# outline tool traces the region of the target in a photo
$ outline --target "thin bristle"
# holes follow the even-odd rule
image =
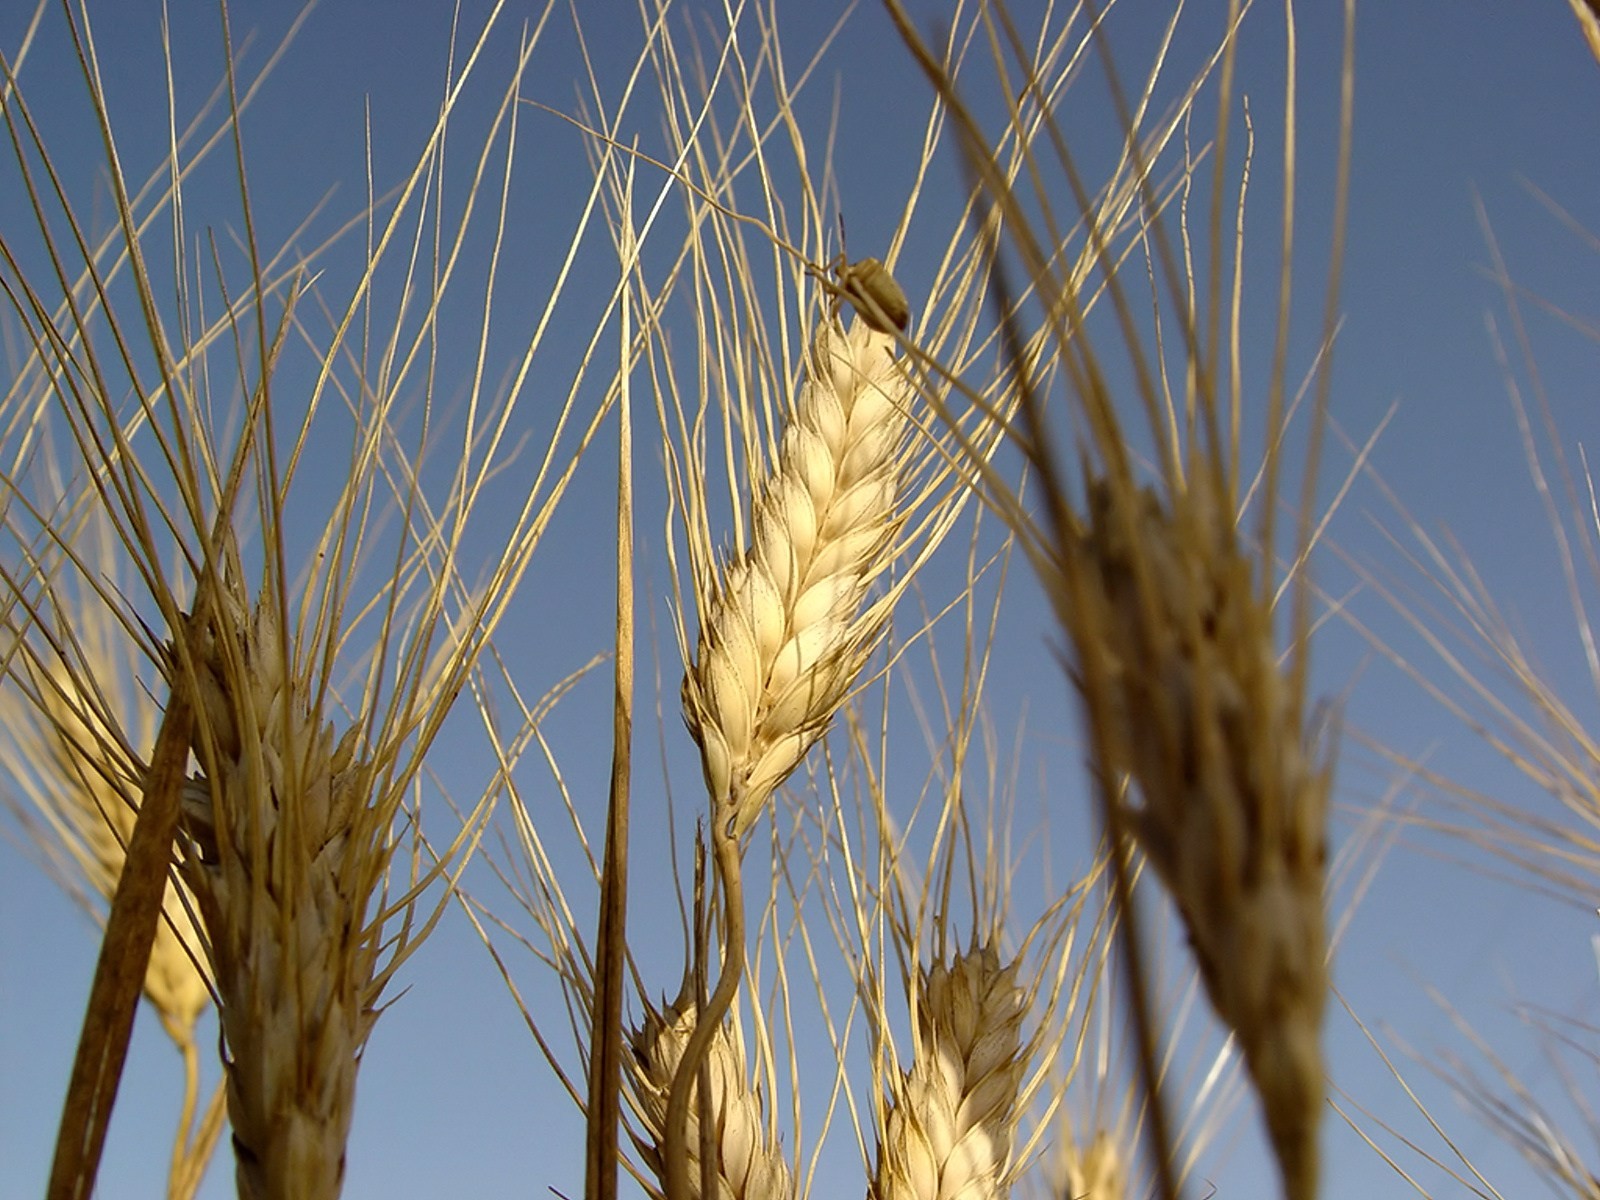
[[[754,546],[727,565],[701,623],[699,651],[684,683],[685,716],[700,745],[706,780],[714,805],[729,807],[741,832],[824,731],[862,667],[885,618],[881,610],[860,611],[867,589],[882,570],[895,529],[898,474],[908,424],[905,412],[911,391],[894,357],[894,339],[858,321],[847,335],[830,321],[819,326],[805,383],[789,419],[774,469],[752,486]]]
[[[896,1084],[880,1142],[878,1167],[869,1195],[870,1200],[997,1200],[1009,1194],[1011,1146],[1019,1118],[1018,1101],[1026,1066],[1021,1057],[1024,993],[1017,985],[1017,963],[1003,967],[993,947],[984,946],[957,957],[949,966],[938,963],[920,975],[916,1008],[917,1028],[912,1067]]]
[[[717,1200],[788,1200],[796,1194],[787,1163],[770,1133],[760,1093],[749,1086],[740,1041],[726,1022],[713,1038],[706,1061],[711,1083],[712,1144],[716,1152]],[[646,1163],[662,1179],[661,1142],[670,1088],[695,1023],[695,1007],[672,1005],[659,1013],[648,1006],[644,1023],[632,1034],[631,1076],[646,1135],[635,1140]],[[692,1198],[700,1200],[701,1162],[700,1100],[697,1093],[691,1096],[689,1145]]]

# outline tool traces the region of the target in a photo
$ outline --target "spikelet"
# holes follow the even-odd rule
[[[715,1123],[714,1142],[718,1151],[716,1200],[788,1200],[795,1194],[789,1168],[767,1126],[761,1094],[748,1086],[738,1033],[725,1024],[712,1041],[707,1058]],[[648,1005],[645,1020],[631,1037],[633,1053],[628,1064],[647,1138],[635,1138],[645,1162],[661,1177],[662,1165],[660,1147],[670,1088],[695,1022],[695,1006],[679,1002],[658,1013]],[[699,1101],[697,1094],[691,1097],[689,1138],[690,1180],[693,1200],[700,1200],[702,1175],[700,1162]]]
[[[220,600],[221,616],[187,634],[197,657],[198,713],[211,738],[197,737],[195,750],[204,772],[184,792],[185,822],[192,843],[184,867],[199,902],[219,998],[229,1115],[233,1126],[239,1195],[245,1200],[330,1200],[340,1194],[360,1051],[375,1019],[373,974],[377,948],[366,926],[366,900],[377,855],[366,823],[370,770],[353,759],[354,729],[336,746],[332,727],[318,723],[287,665],[283,631],[269,603],[250,613],[236,593]]]
[[[732,814],[736,831],[742,832],[822,733],[855,680],[887,615],[881,608],[861,612],[867,589],[889,560],[911,389],[893,355],[894,340],[857,319],[847,335],[832,321],[820,322],[802,391],[785,428],[775,467],[754,491],[751,547],[727,565],[702,616],[698,652],[684,682],[685,717],[698,743],[713,805]]]
[[[1024,996],[1016,981],[1017,963],[1002,967],[995,951],[987,945],[957,957],[951,965],[937,964],[920,975],[913,1066],[897,1083],[880,1140],[877,1172],[868,1196],[873,1200],[996,1200],[1008,1195],[1011,1142],[1019,1116],[1018,1097],[1024,1070],[1021,1047]]]
[[[1061,1144],[1055,1193],[1059,1200],[1128,1200],[1128,1159],[1119,1139],[1106,1129],[1100,1127],[1085,1145],[1080,1145],[1070,1132]]]
[[[1100,764],[1108,781],[1130,776],[1138,788],[1126,811],[1139,841],[1181,911],[1212,1006],[1239,1039],[1292,1200],[1314,1196],[1318,1172],[1317,1132],[1325,1095],[1319,1031],[1328,987],[1323,901],[1326,811],[1331,770],[1300,727],[1302,702],[1276,659],[1272,618],[1214,472],[1201,464],[1168,507],[1152,493],[1102,483],[1092,490],[1089,526],[1076,549],[1081,556],[1079,602],[1099,610],[1082,616],[1081,627],[1098,630],[1101,696],[1087,696],[1109,762]]]

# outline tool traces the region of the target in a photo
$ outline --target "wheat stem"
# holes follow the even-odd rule
[[[663,1139],[664,1182],[667,1200],[695,1200],[689,1184],[689,1113],[695,1090],[694,1083],[737,993],[745,962],[745,923],[739,840],[729,821],[718,823],[712,830],[713,855],[724,900],[724,954],[716,988],[702,1010],[672,1078],[664,1122]]]

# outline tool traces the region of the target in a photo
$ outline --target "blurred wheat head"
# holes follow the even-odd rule
[[[3,114],[34,226],[0,232],[5,291],[27,353],[13,390],[17,463],[46,430],[74,452],[60,493],[44,498],[19,467],[5,477],[12,535],[25,550],[6,597],[25,640],[86,593],[108,606],[164,686],[162,731],[152,752],[102,703],[92,744],[107,752],[93,771],[143,793],[141,821],[161,776],[152,763],[191,759],[198,770],[181,787],[183,823],[176,854],[199,917],[198,941],[217,992],[240,1193],[254,1197],[338,1195],[357,1067],[385,988],[443,911],[418,903],[471,849],[495,789],[492,779],[456,831],[432,844],[419,827],[424,761],[501,618],[611,396],[583,410],[576,399],[585,368],[539,416],[540,456],[508,482],[529,375],[593,206],[560,233],[566,254],[543,312],[516,348],[502,384],[483,352],[496,319],[502,233],[512,201],[519,91],[535,42],[526,38],[485,128],[460,133],[454,115],[500,11],[450,53],[439,113],[402,182],[325,242],[303,250],[299,230],[276,256],[261,252],[248,180],[245,108],[260,77],[244,85],[227,55],[222,110],[186,127],[174,111],[168,154],[142,189],[126,178],[87,14],[65,14],[113,197],[113,229],[96,239],[66,191],[19,74],[7,64]],[[239,245],[198,254],[186,198],[216,147],[231,147]],[[453,406],[434,394],[444,359],[437,327],[462,290],[481,346]],[[66,676],[46,690],[14,670],[43,721],[66,733],[83,711],[48,699],[99,695],[83,655],[57,654]],[[461,211],[440,203],[446,148],[460,138],[479,138]],[[89,506],[108,522],[120,567],[108,576],[74,541]],[[345,291],[314,273],[352,230],[366,236]],[[83,1195],[95,1170],[66,1146],[56,1163]],[[53,268],[33,269],[21,238],[44,245]],[[481,269],[467,250],[487,238],[494,249]]]
[[[1162,1196],[1174,1196],[1173,1149],[1158,1091],[1124,838],[1132,837],[1151,862],[1184,920],[1212,1006],[1239,1040],[1284,1177],[1285,1195],[1303,1200],[1317,1193],[1317,1133],[1324,1087],[1319,1028],[1327,992],[1323,900],[1330,759],[1305,701],[1312,593],[1305,564],[1317,532],[1312,513],[1339,272],[1332,273],[1288,580],[1278,583],[1275,535],[1284,488],[1283,450],[1289,414],[1286,368],[1294,198],[1294,14],[1286,5],[1289,48],[1278,325],[1262,427],[1265,449],[1253,480],[1240,452],[1244,417],[1241,321],[1245,184],[1239,185],[1233,247],[1222,238],[1239,6],[1234,4],[1220,49],[1218,117],[1202,269],[1189,236],[1190,178],[1186,174],[1177,253],[1153,187],[1140,191],[1155,329],[1141,328],[1065,135],[1053,124],[1031,175],[1057,181],[1072,201],[1065,216],[1054,214],[1046,188],[1022,195],[996,166],[982,130],[931,55],[921,59],[954,112],[971,172],[1004,215],[1005,245],[1021,264],[1025,291],[1012,291],[1005,259],[997,258],[992,283],[1018,363],[1025,330],[1046,328],[1058,349],[1068,411],[1049,414],[1043,390],[1026,391],[1013,434],[1035,471],[1042,517],[1035,517],[1007,481],[989,479],[1048,591],[1072,652],[1070,671],[1085,712],[1092,774],[1112,842],[1118,904],[1154,1119],[1150,1135]],[[1053,231],[1076,221],[1084,222],[1116,318],[1112,334],[1128,348],[1132,404],[1120,404],[1115,376],[1096,352],[1097,329],[1086,320],[1082,284],[1061,270]],[[1128,103],[1110,55],[1108,24],[1095,39],[1129,155],[1144,160],[1134,132],[1148,89]],[[1026,41],[996,4],[994,44],[1027,77]],[[1274,628],[1275,604],[1285,590],[1293,600],[1289,646],[1280,656]],[[1342,213],[1348,147],[1350,63],[1346,51],[1344,129],[1335,212]],[[1053,443],[1067,425],[1083,479],[1075,484]],[[1037,299],[1037,315],[1009,309],[1018,294]],[[1177,367],[1167,363],[1166,327],[1176,327]],[[1224,301],[1224,265],[1232,259],[1232,295]],[[1252,144],[1248,124],[1242,179],[1247,179]],[[1257,513],[1253,532],[1244,527],[1246,501]],[[1335,217],[1335,265],[1343,217]]]

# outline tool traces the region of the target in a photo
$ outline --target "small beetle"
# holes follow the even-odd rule
[[[836,317],[839,298],[848,301],[868,326],[879,332],[887,334],[906,330],[910,317],[909,302],[902,288],[879,259],[868,257],[852,264],[843,252],[830,265],[838,284],[830,285],[836,297],[834,312]]]

